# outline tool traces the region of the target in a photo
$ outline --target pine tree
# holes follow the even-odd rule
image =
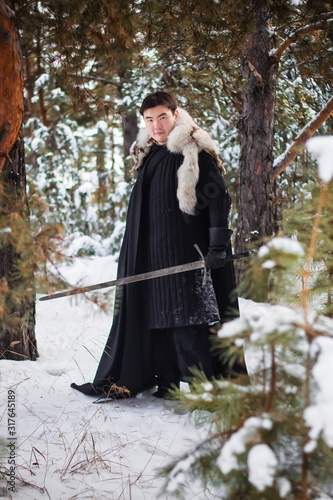
[[[65,131],[70,131],[70,124],[55,123],[56,108],[48,109],[48,96],[45,90],[45,71],[68,92],[67,111],[81,109],[87,111],[92,104],[98,110],[114,109],[116,101],[110,102],[107,106],[83,84],[82,76],[92,62],[97,65],[106,60],[114,72],[121,71],[121,63],[128,61],[134,42],[135,17],[127,0],[120,2],[108,1],[90,2],[28,2],[12,0],[1,4],[1,79],[4,83],[0,117],[1,153],[1,264],[1,355],[17,359],[36,358],[36,349],[34,335],[34,273],[38,265],[51,257],[51,252],[58,249],[51,243],[57,239],[61,230],[57,216],[57,207],[52,207],[55,221],[51,227],[48,220],[44,227],[33,217],[35,233],[31,231],[28,221],[25,172],[22,139],[18,141],[22,123],[23,103],[23,74],[20,54],[14,51],[7,57],[7,47],[11,50],[18,45],[13,26],[9,28],[14,12],[16,24],[21,32],[27,80],[27,107],[32,119],[29,124],[31,133],[47,136],[54,139],[56,147],[60,144],[59,153],[64,156],[68,140]],[[54,191],[55,199],[60,201],[56,193],[60,190],[50,152],[47,161],[50,167],[45,173],[50,176],[48,186]],[[36,202],[36,213],[40,213],[44,201],[32,185],[30,192]],[[34,97],[34,89],[37,83],[39,124],[36,129]],[[104,190],[101,171],[99,194]],[[32,159],[39,168],[38,161],[32,150]],[[85,124],[92,115],[91,111],[85,115]],[[16,117],[10,110],[16,106]],[[69,203],[71,193],[67,193]]]
[[[283,122],[278,118],[284,114],[284,108],[276,108],[276,98],[281,84],[287,81],[291,86],[297,77],[301,86],[312,90],[312,97],[298,95],[301,110],[305,105],[318,113],[321,108],[327,108],[320,121],[313,123],[307,138],[321,126],[331,113],[332,74],[329,65],[331,47],[333,18],[329,2],[322,1],[314,3],[310,1],[296,3],[288,0],[277,2],[254,0],[250,2],[219,2],[208,0],[199,3],[188,1],[157,3],[147,0],[142,4],[146,17],[147,44],[158,53],[161,68],[165,68],[166,80],[169,86],[176,88],[178,93],[190,94],[192,87],[205,98],[211,93],[217,95],[224,108],[224,118],[233,120],[238,126],[240,146],[238,196],[237,204],[238,222],[236,242],[237,251],[243,250],[247,240],[270,235],[276,230],[275,211],[275,189],[273,181],[281,167],[273,164],[274,138],[277,134],[276,125],[293,130],[301,128],[298,113],[294,113],[296,121]],[[189,70],[189,85],[181,78],[185,70]],[[298,153],[304,146],[305,140],[298,142]],[[200,79],[196,81],[196,70]],[[282,152],[275,148],[279,156]]]
[[[33,274],[35,265],[33,240],[29,225],[29,212],[27,203],[23,141],[21,135],[21,131],[23,111],[23,91],[22,62],[19,37],[14,24],[14,14],[4,3],[0,1],[0,79],[1,83],[0,94],[0,277],[1,289],[0,312],[0,358],[23,359],[36,359],[37,355],[36,341],[34,333],[35,311],[35,299],[33,283]]]
[[[317,313],[313,308],[318,306],[317,297],[327,293],[326,286],[317,286],[325,281],[326,268],[318,264],[324,257],[331,242],[332,183],[321,177],[316,181],[321,193],[312,200],[312,208],[303,213],[302,224],[298,216],[295,226],[289,220],[289,228],[294,230],[293,239],[286,237],[273,238],[263,245],[253,261],[249,278],[260,299],[260,291],[269,303],[248,302],[243,304],[242,317],[222,326],[215,343],[225,361],[232,363],[245,351],[251,382],[248,386],[240,379],[227,380],[217,379],[209,380],[197,372],[189,393],[176,393],[184,405],[198,417],[197,425],[206,425],[206,437],[195,444],[194,449],[166,468],[165,493],[183,495],[187,482],[199,478],[204,486],[209,486],[219,498],[228,500],[307,499],[331,497],[333,489],[331,474],[333,459],[332,421],[330,417],[332,404],[329,373],[333,359],[333,320],[324,315],[328,308],[325,302]],[[330,165],[330,180],[333,176],[333,169]]]

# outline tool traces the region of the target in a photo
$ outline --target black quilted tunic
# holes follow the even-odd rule
[[[209,227],[227,227],[231,201],[221,173],[211,156],[203,150],[199,155],[200,176],[197,186],[197,214],[192,216],[180,212],[177,196],[177,171],[184,160],[183,155],[169,152],[165,146],[154,145],[138,173],[142,177],[142,205],[141,210],[137,267],[139,272],[145,272],[186,263],[201,259],[193,244],[198,244],[203,254],[207,253],[209,242]],[[144,282],[141,286],[142,311],[146,328],[165,328],[214,323],[220,320],[223,313],[215,292],[211,273],[207,274],[207,283],[203,286],[203,270],[199,270],[158,278]],[[224,289],[229,292],[230,284]]]

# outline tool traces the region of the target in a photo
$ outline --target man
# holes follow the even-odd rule
[[[238,316],[237,298],[233,295],[235,284],[233,265],[224,258],[231,253],[229,219],[231,200],[222,175],[224,169],[219,158],[216,144],[207,132],[198,127],[186,111],[178,108],[175,100],[169,93],[157,92],[145,97],[140,110],[147,127],[140,132],[132,150],[134,169],[138,174],[129,204],[125,234],[119,258],[118,278],[195,261],[200,258],[194,245],[197,244],[205,256],[206,267],[210,270],[203,285],[203,270],[199,270],[162,277],[123,287],[117,292],[113,325],[93,383],[71,386],[86,394],[105,394],[112,397],[118,397],[119,387],[126,387],[133,395],[157,384],[156,397],[167,397],[168,390],[190,377],[194,367],[202,369],[208,378],[221,375],[228,376],[228,370],[211,351],[210,326]],[[245,367],[241,362],[236,369],[246,374]]]

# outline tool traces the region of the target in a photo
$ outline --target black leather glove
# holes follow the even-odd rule
[[[205,264],[207,269],[216,269],[224,266],[226,257],[226,249],[230,241],[231,236],[233,231],[227,228],[218,227],[209,228],[209,240],[210,242],[208,252],[205,258]]]

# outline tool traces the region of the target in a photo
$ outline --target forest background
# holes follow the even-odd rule
[[[332,132],[332,50],[333,20],[330,1],[281,0],[277,1],[172,1],[161,4],[152,0],[136,2],[125,0],[74,1],[23,1],[1,2],[1,144],[1,203],[0,207],[1,239],[1,351],[7,356],[35,358],[34,335],[34,294],[36,289],[45,292],[60,286],[59,279],[46,264],[51,262],[55,268],[63,256],[112,254],[119,251],[128,199],[133,181],[129,151],[140,125],[138,106],[149,92],[160,89],[173,93],[199,124],[210,131],[218,143],[227,172],[227,182],[237,206],[232,217],[236,251],[242,251],[257,240],[288,231],[283,212],[297,205],[303,211],[310,191],[318,189],[314,165],[303,145],[315,131],[325,134]]]
[[[231,221],[235,250],[259,249],[238,272],[241,295],[264,304],[247,308],[242,318],[223,329],[220,335],[232,359],[246,342],[261,352],[262,358],[249,389],[225,381],[211,384],[199,377],[191,395],[182,395],[184,405],[210,411],[212,432],[194,451],[168,467],[167,491],[181,495],[184,475],[203,478],[203,484],[223,485],[226,498],[269,498],[311,498],[323,498],[332,494],[331,476],[333,439],[330,370],[333,358],[332,295],[332,170],[317,172],[317,165],[305,145],[312,134],[333,135],[332,63],[333,15],[331,1],[316,0],[207,0],[197,1],[63,0],[0,0],[0,351],[2,359],[38,359],[35,331],[35,295],[70,286],[59,271],[60,264],[79,256],[101,256],[118,254],[124,229],[127,205],[133,181],[129,151],[141,124],[138,109],[145,95],[155,90],[170,91],[202,127],[210,131],[218,143],[227,173],[225,177],[235,203]],[[331,147],[322,144],[313,150],[318,158],[325,149],[326,165],[332,163]],[[258,464],[267,464],[263,477],[250,477]],[[279,304],[294,307],[279,309]]]

